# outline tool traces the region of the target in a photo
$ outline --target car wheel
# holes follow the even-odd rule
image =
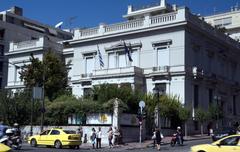
[[[37,143],[36,139],[31,139],[31,142],[30,143],[32,147],[37,147]]]
[[[72,145],[68,147],[72,148],[70,149],[75,149],[76,147]]]
[[[197,151],[200,152],[206,152],[204,151],[200,150],[202,151]]]
[[[55,140],[54,146],[55,148],[60,149],[62,148],[62,144],[58,139],[56,142]]]

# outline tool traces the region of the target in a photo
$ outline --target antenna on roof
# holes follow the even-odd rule
[[[66,23],[67,21],[67,25],[70,27],[68,28],[72,28],[72,23],[73,25],[74,20],[76,20],[77,16],[73,16],[68,18],[67,17]]]
[[[215,15],[217,10],[215,6],[213,9],[214,15]]]
[[[60,30],[63,23],[62,21],[60,22],[54,26],[56,27],[54,28],[60,28]]]

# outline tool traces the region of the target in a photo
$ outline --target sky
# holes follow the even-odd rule
[[[125,20],[121,17],[127,13],[127,5],[133,5],[133,7],[140,7],[157,3],[161,0],[0,0],[0,11],[6,10],[14,6],[18,6],[23,8],[24,12],[24,16],[43,23],[53,26],[62,21],[64,21],[63,28],[93,27],[97,26],[101,23],[111,24],[121,22]],[[230,10],[231,6],[235,6],[239,3],[240,7],[240,0],[167,0],[167,3],[172,4],[176,4],[179,6],[185,6],[189,7],[192,12],[197,14],[206,15],[211,15],[215,13],[225,12]]]

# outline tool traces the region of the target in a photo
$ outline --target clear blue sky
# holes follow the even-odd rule
[[[61,21],[65,23],[62,27],[69,27],[69,18],[73,18],[71,26],[74,27],[93,27],[99,25],[99,23],[105,23],[109,24],[123,21],[122,15],[126,14],[127,10],[127,6],[130,4],[138,7],[159,2],[161,0],[0,0],[0,11],[6,10],[13,6],[21,6],[24,10],[24,16],[50,25],[54,25]],[[240,0],[167,0],[168,3],[172,4],[176,4],[180,6],[188,6],[192,12],[203,15],[214,14],[214,7],[217,12],[224,12],[230,10],[231,6],[235,6],[239,2],[240,7]]]

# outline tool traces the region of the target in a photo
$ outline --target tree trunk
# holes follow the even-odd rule
[[[188,130],[187,126],[187,122],[188,121],[184,122],[185,130],[185,137],[189,136],[188,135],[188,133],[187,130],[188,132],[187,128]]]
[[[201,122],[201,136],[203,136],[203,124]]]

